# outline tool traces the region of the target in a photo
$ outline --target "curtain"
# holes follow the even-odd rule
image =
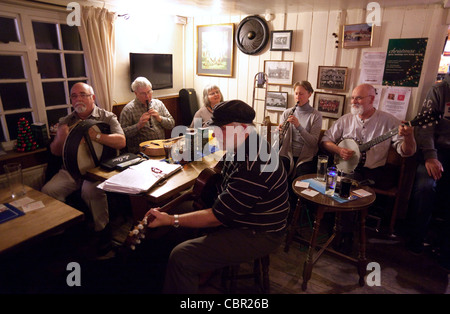
[[[86,61],[88,70],[92,79],[92,84],[96,98],[96,102],[98,106],[109,111],[112,111],[113,100],[112,95],[114,84],[115,54],[115,28],[114,23],[116,18],[116,14],[110,12],[104,8],[88,7],[83,7],[80,30],[80,35],[85,53]]]

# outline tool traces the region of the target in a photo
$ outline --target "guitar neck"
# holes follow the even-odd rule
[[[360,145],[359,148],[360,152],[364,152],[368,150],[372,147],[398,134],[398,128],[395,128],[384,134],[380,136],[375,138],[368,142]]]

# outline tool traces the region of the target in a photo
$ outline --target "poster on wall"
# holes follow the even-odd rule
[[[382,85],[384,66],[385,66],[386,54],[385,52],[363,52],[362,60],[361,61],[361,65],[360,84]]]
[[[384,71],[383,80],[383,85],[393,86],[414,87],[418,86],[422,69],[428,38],[406,38],[404,39],[390,39],[388,46]]]
[[[411,94],[411,87],[387,87],[385,91],[383,104],[381,110],[390,113],[402,121],[405,120]]]

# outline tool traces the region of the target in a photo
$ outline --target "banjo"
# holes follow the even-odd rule
[[[110,126],[106,123],[89,119],[78,122],[72,129],[71,129],[64,143],[63,150],[63,162],[66,169],[74,179],[80,179],[88,170],[99,166],[101,162],[117,156],[119,152],[115,149],[91,140],[87,131],[92,127],[98,132],[109,134],[110,132]]]
[[[398,128],[394,128],[386,133],[373,139],[368,142],[362,144],[356,140],[351,138],[343,138],[336,146],[349,149],[355,152],[350,159],[346,160],[342,159],[337,153],[334,158],[337,169],[341,171],[348,172],[353,171],[356,167],[364,165],[366,158],[366,152],[372,147],[398,134]],[[425,128],[434,124],[437,124],[441,117],[441,115],[435,112],[430,109],[419,114],[412,120],[405,124],[409,126],[420,126]]]

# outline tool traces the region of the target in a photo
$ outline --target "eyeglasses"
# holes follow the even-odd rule
[[[80,94],[71,94],[70,97],[72,99],[78,99],[76,98],[81,97],[82,99],[86,99],[91,96],[93,95],[91,94],[86,94],[82,93]]]
[[[216,90],[217,91],[212,91],[208,93],[209,96],[213,96],[217,94],[218,95],[220,95],[220,92]]]
[[[370,95],[366,96],[359,96],[353,97],[352,95],[351,99],[352,101],[355,100],[358,102],[359,102],[363,99],[372,96]]]
[[[152,93],[154,91],[152,90],[148,90],[150,91],[143,92],[139,92],[139,95],[144,96]]]

